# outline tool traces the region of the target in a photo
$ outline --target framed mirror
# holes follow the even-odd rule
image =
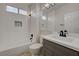
[[[75,12],[68,13],[64,15],[64,19],[65,27],[68,31],[68,32],[73,33],[78,33],[79,35],[79,11],[75,11]]]

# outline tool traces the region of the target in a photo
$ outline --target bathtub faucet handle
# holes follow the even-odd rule
[[[33,34],[32,33],[30,39],[32,42],[33,36]]]

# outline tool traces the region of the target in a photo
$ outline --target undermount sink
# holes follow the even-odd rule
[[[62,37],[58,35],[51,35],[49,36],[58,40],[69,42],[73,42],[74,40],[74,38],[69,36],[67,37]]]
[[[59,40],[62,40],[68,42],[72,42],[74,39],[71,37],[60,37]]]

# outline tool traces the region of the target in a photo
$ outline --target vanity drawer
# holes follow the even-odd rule
[[[56,53],[56,55],[69,56],[77,56],[78,54],[78,52],[69,48],[63,46],[53,42],[49,41],[45,39],[44,38],[43,43],[44,48],[46,48],[50,51]]]

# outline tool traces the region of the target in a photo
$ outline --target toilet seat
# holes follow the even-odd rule
[[[35,43],[31,45],[30,48],[31,49],[38,49],[42,47],[42,44],[38,43]]]

